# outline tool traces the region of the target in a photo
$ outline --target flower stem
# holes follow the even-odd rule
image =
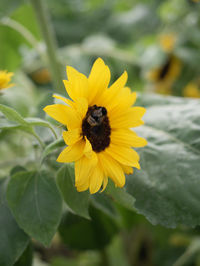
[[[198,238],[194,240],[182,255],[173,265],[174,266],[181,266],[186,265],[186,264],[194,254],[198,252],[200,249],[200,239]]]
[[[58,92],[63,93],[64,91],[64,87],[62,81],[62,76],[61,67],[57,57],[57,45],[55,36],[53,28],[51,24],[50,17],[47,9],[46,8],[43,0],[31,0],[32,5],[35,11],[36,16],[38,20],[39,25],[47,48],[47,54],[49,61],[51,74],[52,74],[53,81],[55,88]]]
[[[36,134],[34,130],[30,133],[38,140],[38,141],[42,149],[46,146],[45,145],[38,135]]]

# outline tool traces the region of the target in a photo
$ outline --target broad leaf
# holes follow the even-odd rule
[[[119,216],[115,207],[112,200],[111,201],[110,195],[106,195],[105,193],[97,193],[91,196],[92,201],[91,202],[95,207],[103,212],[107,215],[116,220],[119,219]],[[129,193],[128,195],[130,196]]]
[[[16,123],[21,125],[28,126],[28,122],[25,121],[21,115],[12,108],[8,106],[0,104],[0,112],[2,112],[8,120]]]
[[[21,256],[18,260],[14,265],[15,266],[32,266],[33,258],[33,247],[31,241]]]
[[[10,211],[7,205],[6,198],[5,200],[6,186],[7,180],[5,179],[0,179],[0,265],[3,266],[9,266],[13,265],[16,260],[20,257],[27,245],[29,241],[29,239],[27,235],[19,228]]]
[[[34,38],[40,39],[40,35],[39,30],[35,16],[34,12],[30,4],[23,4],[29,1],[23,0],[0,0],[0,18],[2,23],[0,23],[0,44],[1,42],[0,50],[1,58],[0,65],[0,69],[7,69],[10,71],[15,71],[19,67],[22,60],[22,55],[20,52],[20,46],[29,46],[33,47],[34,43],[27,40],[27,34],[24,35],[24,31],[19,25],[25,28],[29,33],[29,34],[33,34]],[[11,14],[13,16],[10,18],[14,20],[10,23],[9,19]],[[28,63],[26,64],[31,65],[29,57]]]
[[[4,118],[1,118],[0,121],[0,130],[16,129],[18,129],[20,127],[18,123],[8,121]]]
[[[69,165],[64,165],[58,172],[57,179],[57,183],[60,190],[65,201],[68,206],[74,213],[89,219],[88,209],[89,205],[89,193],[87,192],[78,192],[75,187],[74,183],[75,183],[74,171],[73,167]]]
[[[19,172],[12,176],[10,181],[8,185],[7,194],[7,198],[9,206],[11,209],[16,220],[21,228],[23,228],[25,232],[45,245],[49,244],[57,229],[61,217],[62,203],[60,195],[54,180],[50,172],[41,171],[43,172]]]
[[[150,222],[154,224],[161,224],[168,227],[175,227],[180,224],[182,224],[193,227],[200,224],[200,203],[199,205],[200,196],[200,101],[184,100],[170,97],[162,101],[162,105],[159,105],[159,100],[154,101],[158,104],[148,108],[145,117],[145,126],[141,127],[137,129],[138,134],[148,140],[148,145],[144,148],[138,149],[141,156],[141,170],[135,170],[133,175],[127,177],[127,183],[126,187],[128,192],[136,199],[135,206],[139,213],[145,215]]]
[[[36,126],[40,126],[50,128],[53,133],[56,138],[57,138],[56,132],[54,130],[50,123],[38,118],[23,118],[17,111],[10,107],[5,105],[0,104],[0,110],[8,120],[8,123],[4,118],[2,122],[0,122],[0,129],[5,130],[9,130],[9,129],[13,130],[14,129],[18,129],[26,132],[34,136],[40,143],[43,147],[43,145],[40,140],[33,127]]]
[[[64,216],[60,225],[59,230],[61,238],[65,244],[69,247],[76,249],[84,250],[91,249],[98,249],[102,248],[110,242],[114,234],[118,232],[118,228],[115,223],[114,220],[97,209],[90,207],[90,212],[91,220],[86,219],[75,215],[69,212]]]
[[[111,196],[114,201],[115,201],[126,208],[130,209],[135,211],[134,202],[135,204],[135,198],[128,193],[126,192],[125,188],[119,188],[115,187],[114,183],[111,181],[109,181],[105,192],[109,194],[110,198]]]
[[[20,165],[16,165],[16,166],[12,168],[10,172],[10,176],[11,176],[19,172],[23,172],[27,170],[26,169]]]

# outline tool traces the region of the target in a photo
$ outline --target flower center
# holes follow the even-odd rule
[[[93,151],[98,152],[105,150],[105,148],[109,146],[110,142],[110,138],[111,130],[108,117],[106,108],[104,107],[94,105],[94,106],[89,107],[85,117],[83,120],[82,124],[82,128],[83,138],[85,135],[90,142],[92,146]]]

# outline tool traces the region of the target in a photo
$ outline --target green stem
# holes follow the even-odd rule
[[[36,131],[31,132],[31,133],[38,141],[41,147],[44,148],[45,146],[45,145],[38,135],[34,132]]]
[[[57,55],[57,47],[55,35],[51,23],[48,11],[45,6],[44,4],[45,0],[31,0],[32,5],[35,11],[36,16],[38,20],[39,25],[47,48],[48,56],[50,67],[50,69],[52,76],[55,88],[58,92],[63,93],[64,91],[64,87],[62,81],[62,73],[60,67],[61,67],[58,60]]]
[[[200,250],[200,239],[198,238],[194,240],[191,244],[186,250],[180,258],[179,256],[179,259],[172,265],[175,266],[181,266],[186,265],[186,264],[192,256]]]
[[[53,127],[49,126],[51,127],[49,127],[53,134],[57,141],[58,139],[58,137]]]

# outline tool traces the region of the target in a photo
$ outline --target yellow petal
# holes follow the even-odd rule
[[[74,128],[79,127],[81,122],[77,115],[72,108],[69,107],[65,105],[59,104],[52,104],[54,105],[49,105],[44,108],[43,110],[50,116],[59,122],[65,125],[69,128]]]
[[[103,180],[104,177],[103,172],[99,165],[97,165],[93,171],[90,177],[89,186],[90,193],[93,194],[97,192],[101,187]]]
[[[108,114],[111,126],[111,128],[126,128],[135,127],[143,124],[143,122],[141,119],[145,112],[146,111],[145,108],[141,107],[133,107],[131,108],[130,108],[125,112],[118,116],[112,113],[112,115],[110,114]]]
[[[85,157],[87,156],[81,156],[83,157],[79,160],[75,162],[75,184],[78,189],[79,187],[79,192],[82,187],[86,188],[84,190],[88,189],[89,187],[89,176],[91,175],[92,171],[95,167],[97,163],[97,157],[95,153],[93,153],[93,155],[89,158]]]
[[[76,186],[78,192],[82,192],[87,190],[89,187],[89,177],[85,182],[84,184]]]
[[[133,168],[132,167],[121,164],[122,170],[123,168],[124,173],[129,174],[133,174]]]
[[[82,97],[78,98],[74,104],[73,105],[74,108],[76,112],[79,116],[81,120],[85,117],[88,109],[88,103],[86,99],[87,98],[80,98]]]
[[[101,94],[98,99],[96,97],[96,104],[99,105],[108,107],[113,103],[113,99],[115,99],[119,94],[122,89],[125,85],[127,81],[128,76],[126,70],[110,87],[110,88],[104,91],[105,92]],[[119,101],[115,102],[119,104]]]
[[[135,167],[139,169],[140,169],[139,162],[138,164],[139,158],[139,156],[136,151],[130,148],[129,148],[122,146],[111,144],[110,145],[105,151],[105,153],[109,154],[112,158],[116,160],[120,163],[125,165]]]
[[[117,130],[112,130],[111,135],[111,142],[114,144],[119,145],[123,146],[121,145],[136,147],[142,147],[146,145],[147,143],[147,141],[143,138],[136,135],[136,133],[129,129],[115,129]]]
[[[87,77],[83,74],[77,71],[77,70],[70,66],[67,66],[67,73],[68,81],[65,80],[63,81],[66,89],[70,97],[75,101],[80,97],[84,97],[87,98],[88,96],[88,81]]]
[[[107,89],[108,85],[110,81],[110,71],[108,67],[108,66],[105,65],[104,61],[100,58],[98,58],[93,65],[88,80],[89,86],[88,101],[89,105],[93,105],[96,104],[95,99],[97,99],[101,96],[105,89]]]
[[[103,187],[101,191],[100,190],[101,194],[105,189],[108,183],[108,177],[105,177],[104,175],[103,183]]]
[[[136,99],[136,92],[131,92],[130,88],[126,87],[125,87],[121,89],[119,94],[113,99],[107,107],[107,111],[111,114],[115,115],[116,116],[121,115],[119,114],[125,111],[135,103]]]
[[[73,106],[73,102],[70,100],[62,96],[55,94],[53,94],[53,97],[57,99],[61,100],[67,104],[67,105],[72,106]]]
[[[123,171],[122,168],[118,162],[113,159],[110,155],[105,152],[102,152],[98,154],[99,161],[103,170],[105,175],[110,177],[115,183],[118,187],[123,187],[125,183],[125,176]]]
[[[89,158],[91,158],[91,156],[92,156],[94,152],[93,152],[91,144],[87,138],[85,140],[86,142],[84,150],[84,155]]]
[[[66,131],[64,131],[63,134],[63,138],[66,144],[68,145],[72,145],[78,141],[82,138],[81,133],[81,129],[79,128],[77,128],[72,130]]]
[[[127,73],[125,70],[124,73],[110,86],[109,91],[112,92],[113,92],[113,96],[115,96],[125,85],[127,81],[128,77]]]
[[[70,146],[69,146],[63,150],[60,154],[57,159],[58,162],[64,163],[76,161],[80,159],[83,155],[83,153],[85,145],[85,141],[81,139],[82,140],[80,140],[74,144]]]

